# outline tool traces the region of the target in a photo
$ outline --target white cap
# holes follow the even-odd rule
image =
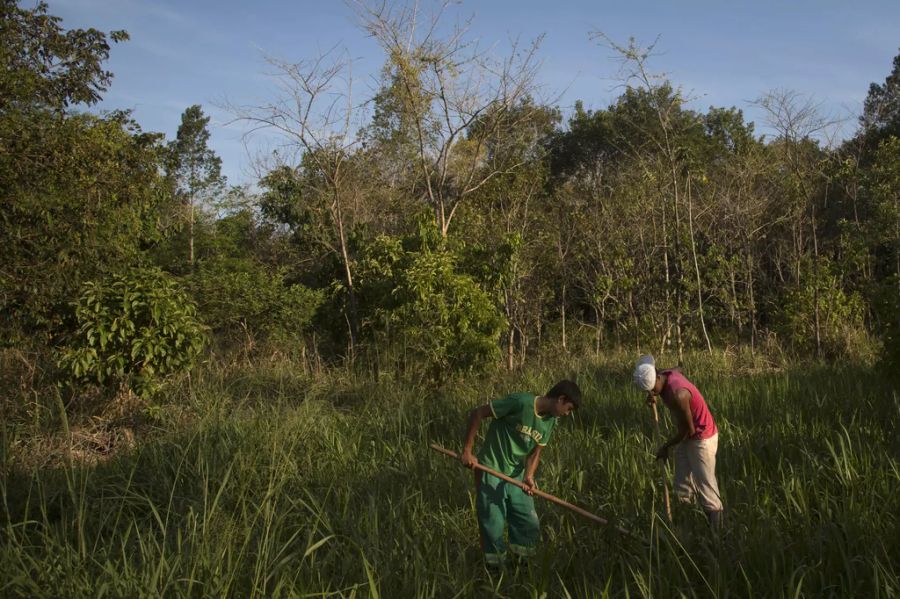
[[[635,367],[633,375],[633,381],[636,387],[644,391],[649,391],[653,389],[656,383],[656,379],[657,375],[655,365],[655,361],[652,355],[643,355],[638,360]]]

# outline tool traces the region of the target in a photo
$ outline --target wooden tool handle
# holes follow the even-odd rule
[[[663,487],[665,507],[668,520],[672,523],[672,516],[670,498],[668,487],[665,462],[660,460],[660,465],[661,479]],[[654,421],[654,426],[656,438],[660,439],[659,419],[656,401],[652,405]]]
[[[608,521],[596,515],[548,493],[542,491],[538,489],[533,489],[533,494],[539,497],[543,498],[601,524],[606,526],[610,525]],[[479,463],[475,463],[474,468],[489,474],[524,489],[527,487],[523,482],[500,473]],[[458,460],[459,456],[456,452],[446,449],[436,444],[431,444],[430,447],[436,451],[454,459]],[[626,529],[616,526],[614,529],[623,534],[630,536],[634,536],[631,532]]]

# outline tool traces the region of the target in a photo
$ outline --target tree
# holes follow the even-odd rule
[[[26,115],[0,114],[0,244],[4,249],[3,265],[0,269],[0,310],[9,341],[20,339],[52,343],[71,326],[69,305],[83,282],[140,262],[142,247],[158,238],[155,222],[163,185],[158,174],[158,136],[144,133],[124,113],[104,118],[83,115],[49,120],[42,114]]]
[[[815,136],[825,134],[837,121],[822,114],[819,104],[797,92],[789,90],[772,90],[755,102],[766,111],[769,124],[777,133],[777,138],[769,145],[770,153],[777,166],[775,173],[780,187],[792,241],[793,283],[797,288],[810,287],[813,291],[814,331],[816,352],[821,358],[823,351],[823,337],[829,332],[822,329],[829,323],[823,319],[819,285],[821,260],[819,235],[820,217],[816,212],[822,196],[823,172],[828,156],[819,146]],[[803,265],[811,265],[811,281],[807,281]],[[812,260],[806,259],[811,249]]]
[[[204,116],[201,106],[193,105],[183,112],[175,140],[169,143],[166,164],[166,173],[171,183],[176,200],[187,209],[188,237],[188,262],[192,270],[195,262],[195,224],[198,208],[208,204],[224,190],[225,178],[221,173],[221,160],[208,145],[210,134],[208,128],[210,117]]]
[[[871,238],[890,258],[884,261],[892,266],[884,269],[900,280],[900,138],[892,136],[884,140],[876,151],[868,177],[868,186],[874,210],[872,216]]]
[[[423,364],[428,379],[442,381],[450,372],[485,369],[498,358],[498,340],[505,321],[490,298],[471,275],[461,272],[457,257],[444,247],[439,233],[431,222],[426,222],[417,234],[403,237],[378,236],[366,248],[360,260],[359,279],[368,332],[387,341],[387,345],[400,342],[405,351],[401,368]]]
[[[364,212],[364,175],[357,170],[360,161],[354,159],[362,140],[356,128],[360,107],[354,103],[351,62],[343,54],[325,53],[312,60],[293,63],[271,58],[269,62],[275,69],[283,94],[276,101],[258,106],[229,106],[237,118],[254,126],[249,135],[260,129],[273,131],[284,140],[283,153],[275,156],[277,163],[267,178],[267,186],[278,192],[274,200],[295,199],[300,203],[295,206],[282,204],[277,210],[285,214],[321,217],[316,223],[315,239],[340,261],[347,304],[344,314],[349,334],[348,357],[352,362],[355,351],[359,327],[358,311],[350,243],[351,232]]]
[[[298,284],[285,285],[283,273],[278,271],[272,272],[263,265],[249,261],[231,261],[215,258],[201,262],[191,279],[190,285],[202,319],[224,341],[243,340],[245,351],[249,353],[258,341],[284,342],[287,347],[296,346],[307,330],[323,295]]]
[[[61,18],[47,14],[47,3],[40,2],[31,10],[20,9],[16,0],[0,0],[0,66],[0,111],[39,109],[46,109],[60,112],[74,104],[94,104],[100,100],[102,92],[106,91],[112,78],[112,73],[103,69],[103,63],[108,59],[110,47],[106,34],[95,29],[83,29],[63,30],[60,26]],[[109,38],[113,43],[128,40],[128,33],[120,30],[109,32]]]
[[[785,218],[777,209],[778,194],[769,183],[772,169],[771,159],[766,147],[753,136],[753,123],[744,123],[742,113],[733,109],[711,109],[705,117],[708,144],[704,154],[706,182],[700,181],[694,187],[704,199],[705,222],[700,222],[701,235],[711,247],[703,259],[706,264],[707,288],[723,307],[734,330],[737,343],[749,340],[752,352],[755,347],[759,321],[757,305],[761,264],[766,256],[772,254],[767,246],[770,229]]]
[[[385,84],[381,92],[383,112],[378,115],[384,124],[398,126],[397,136],[413,145],[418,194],[430,207],[440,234],[445,239],[459,207],[480,188],[496,176],[522,166],[518,164],[505,165],[505,170],[490,167],[486,154],[488,141],[509,124],[509,115],[532,90],[536,70],[534,59],[538,41],[522,52],[515,46],[507,59],[492,62],[476,45],[464,41],[465,27],[458,27],[445,37],[439,36],[439,23],[447,2],[428,20],[421,22],[417,5],[358,2],[357,7],[365,29],[379,44],[386,55]],[[528,111],[518,111],[518,117],[528,119]]]
[[[548,146],[560,117],[558,110],[536,104],[532,98],[524,98],[518,105],[507,111],[507,122],[485,141],[486,168],[500,172],[478,190],[458,212],[459,234],[450,239],[450,245],[461,258],[461,266],[476,279],[483,288],[496,297],[506,317],[507,327],[505,338],[507,369],[514,368],[517,352],[520,361],[524,359],[529,335],[529,326],[542,317],[543,296],[554,288],[538,277],[542,260],[546,261],[546,231],[552,227],[552,220],[544,219],[542,207],[545,203],[549,172]]]
[[[0,275],[0,311],[5,342],[56,343],[73,327],[70,303],[84,281],[138,262],[141,246],[156,238],[155,219],[160,193],[157,135],[143,133],[127,113],[117,112],[103,118],[66,112],[71,105],[96,103],[113,76],[102,68],[110,50],[106,34],[93,29],[62,30],[59,18],[47,14],[47,5],[41,2],[32,10],[19,9],[16,3],[6,0],[0,3],[2,18],[0,57],[4,67],[0,73],[0,244],[5,249]],[[108,34],[114,43],[128,38],[126,32],[116,31]]]
[[[600,40],[617,53],[622,64],[622,76],[628,88],[610,112],[625,126],[617,145],[644,163],[645,172],[658,183],[660,196],[665,200],[659,208],[662,235],[667,314],[674,312],[674,323],[668,321],[662,343],[663,347],[674,325],[679,364],[683,361],[683,320],[690,312],[685,298],[687,262],[681,246],[686,228],[696,277],[698,319],[708,350],[712,349],[704,317],[702,283],[697,267],[697,250],[693,234],[693,212],[688,191],[691,178],[690,153],[692,138],[702,133],[702,122],[696,114],[683,108],[685,101],[680,89],[674,89],[665,76],[650,72],[648,62],[654,51],[655,43],[645,48],[630,39],[627,45],[618,44],[601,32],[593,32],[592,37]],[[685,202],[687,206],[687,228],[684,222]],[[670,294],[674,296],[674,306],[670,299]]]
[[[900,138],[900,53],[894,57],[892,71],[886,78],[883,84],[871,83],[865,102],[863,112],[860,118],[860,129],[862,134],[868,141],[867,146],[872,150],[877,148],[881,140],[893,135]]]

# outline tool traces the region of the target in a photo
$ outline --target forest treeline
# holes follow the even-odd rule
[[[2,70],[0,74],[0,315],[4,394],[22,397],[39,384],[129,387],[146,396],[210,352],[286,356],[308,364],[343,364],[440,380],[453,371],[518,366],[547,341],[565,352],[620,347],[679,352],[733,345],[821,360],[882,360],[900,366],[900,54],[882,82],[871,83],[855,134],[839,143],[828,143],[831,122],[812,97],[790,90],[764,91],[757,101],[774,133],[763,137],[736,107],[695,110],[676,83],[654,74],[650,49],[587,32],[599,59],[612,52],[622,59],[623,92],[606,108],[588,111],[580,101],[565,118],[559,106],[538,99],[539,44],[514,46],[504,58],[485,54],[437,18],[427,22],[402,3],[377,9],[355,4],[362,30],[384,50],[379,90],[369,99],[352,92],[349,61],[339,50],[296,63],[270,60],[281,84],[270,104],[228,107],[235,119],[278,139],[278,149],[258,162],[260,178],[250,186],[230,187],[221,173],[221,161],[209,145],[209,119],[199,105],[186,107],[175,139],[144,131],[129,112],[91,111],[113,80],[103,63],[128,33],[65,28],[44,3],[32,8],[2,0]]]

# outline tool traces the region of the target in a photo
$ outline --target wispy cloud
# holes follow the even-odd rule
[[[113,20],[132,21],[149,17],[159,19],[175,25],[184,26],[189,25],[191,20],[185,13],[174,9],[159,2],[143,2],[136,0],[53,0],[50,12],[54,12],[54,9],[59,8],[76,13],[87,18],[101,18],[105,20]]]

